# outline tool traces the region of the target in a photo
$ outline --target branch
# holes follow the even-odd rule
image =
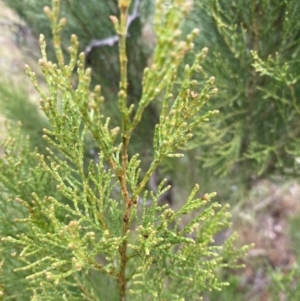
[[[85,55],[87,58],[90,53],[91,53],[93,49],[98,48],[104,46],[109,46],[111,47],[119,41],[119,37],[118,35],[114,35],[107,38],[102,39],[98,40],[92,40],[89,45],[86,46],[85,51]],[[140,0],[135,0],[135,1],[132,12],[128,17],[126,27],[126,34],[128,38],[128,32],[129,28],[133,21],[139,17],[138,8],[139,8]]]

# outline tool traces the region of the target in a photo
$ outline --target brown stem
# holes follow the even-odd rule
[[[125,210],[123,216],[123,223],[122,236],[125,237],[129,229],[130,213],[132,202],[129,196],[127,187],[126,182],[126,173],[128,158],[128,148],[129,138],[124,135],[123,138],[122,161],[122,171],[120,175],[119,174],[119,179],[121,186],[122,195],[125,203]],[[119,285],[120,295],[120,301],[125,301],[126,284],[127,282],[125,275],[126,266],[128,259],[126,252],[127,252],[127,239],[124,239],[120,248],[119,251],[121,259],[121,263],[118,281]]]
[[[130,2],[129,0],[119,0],[120,18],[120,23],[118,35],[119,35],[119,49],[120,71],[121,78],[120,81],[120,95],[119,104],[122,115],[122,166],[120,172],[118,173],[118,177],[120,184],[125,207],[123,218],[123,226],[122,233],[123,241],[119,249],[120,259],[121,259],[119,275],[118,276],[118,282],[120,294],[120,301],[126,301],[126,287],[127,281],[125,275],[126,269],[126,265],[128,261],[127,252],[127,241],[126,236],[130,227],[130,212],[132,204],[128,191],[126,183],[126,175],[128,160],[128,146],[130,138],[128,134],[128,129],[129,123],[127,109],[127,66],[126,43],[127,27],[126,29],[128,9]]]

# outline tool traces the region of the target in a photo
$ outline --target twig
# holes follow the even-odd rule
[[[255,205],[253,208],[254,212],[257,212],[262,210],[269,206],[271,203],[281,195],[284,193],[287,187],[283,186],[285,187],[280,187],[276,189],[275,193],[273,193],[263,200]]]
[[[157,202],[158,204],[162,204],[164,202],[168,203],[170,206],[174,205],[173,186],[173,182],[171,178],[167,176],[166,180],[167,180],[165,184],[166,186],[170,185],[172,187],[158,197]],[[155,194],[157,193],[157,189],[160,182],[160,178],[158,172],[154,171],[149,180],[148,185],[148,189],[154,193]],[[92,158],[95,164],[99,164],[99,153],[98,155],[99,150],[92,148],[89,152],[89,154]],[[146,204],[146,206],[150,206],[153,202],[153,200],[152,199],[148,199],[144,200],[143,198],[139,196],[138,200],[137,200],[139,204]],[[114,188],[114,192],[118,193],[122,192],[119,186],[115,186]],[[108,164],[103,167],[107,171],[109,168]],[[129,194],[130,199],[133,195],[129,193]]]
[[[102,39],[98,40],[92,40],[89,45],[87,45],[85,49],[85,54],[87,58],[93,49],[98,48],[104,46],[109,46],[111,47],[119,41],[119,37],[118,35],[114,35],[107,38]],[[126,27],[126,34],[128,38],[128,31],[130,26],[135,19],[139,17],[138,8],[139,8],[140,0],[136,0],[134,4],[132,12],[128,17]]]

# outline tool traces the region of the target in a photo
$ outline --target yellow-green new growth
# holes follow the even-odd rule
[[[119,1],[120,17],[111,17],[119,36],[120,88],[117,96],[119,109],[122,116],[121,124],[114,128],[110,128],[110,118],[103,115],[104,99],[101,95],[101,87],[97,86],[90,92],[91,69],[85,69],[85,58],[82,52],[77,58],[78,42],[75,35],[71,36],[70,57],[68,65],[60,44],[60,34],[67,21],[63,18],[59,21],[59,0],[52,0],[52,9],[45,7],[45,12],[52,24],[57,64],[47,60],[45,38],[40,38],[42,58],[39,62],[47,83],[48,92],[44,93],[39,86],[34,74],[27,65],[26,71],[41,97],[41,107],[48,119],[51,127],[44,130],[44,139],[48,142],[47,155],[26,153],[32,160],[35,169],[48,179],[43,189],[37,185],[30,188],[30,193],[22,196],[13,194],[28,210],[28,215],[17,221],[25,224],[27,230],[19,234],[5,237],[1,240],[18,246],[17,256],[21,264],[14,271],[25,273],[32,300],[109,300],[143,300],[186,300],[199,299],[205,289],[219,289],[226,284],[218,281],[215,269],[232,265],[240,253],[233,248],[233,239],[223,246],[213,246],[213,238],[216,233],[230,224],[230,217],[225,206],[210,202],[215,193],[197,197],[198,184],[194,189],[181,209],[175,211],[167,205],[160,206],[157,199],[170,188],[163,180],[156,192],[148,193],[145,188],[152,174],[165,157],[180,157],[176,150],[193,137],[193,130],[219,112],[212,110],[201,115],[201,110],[210,97],[216,93],[213,76],[200,88],[194,76],[197,72],[202,72],[201,63],[207,53],[206,47],[195,56],[193,65],[186,65],[182,82],[177,80],[178,69],[185,55],[193,49],[193,40],[200,31],[196,29],[181,41],[178,29],[180,22],[188,12],[189,7],[184,0],[170,1],[171,6],[164,6],[162,1],[157,2],[156,23],[157,45],[151,66],[145,69],[143,80],[143,93],[137,108],[127,105],[126,23],[130,1]],[[142,173],[138,153],[129,158],[128,148],[133,131],[138,126],[145,109],[153,100],[161,103],[160,121],[156,126],[153,140],[154,158],[148,169]],[[84,162],[85,138],[88,132],[100,150],[99,161]],[[0,160],[0,167],[12,168],[16,162],[12,159],[7,163],[5,158]],[[182,217],[194,212],[195,216],[187,223],[182,223]],[[73,83],[73,69],[77,69],[77,84]],[[17,142],[11,140],[9,147],[14,148]],[[46,192],[46,184],[55,189]],[[2,182],[6,180],[6,173],[1,175]],[[153,200],[147,204],[147,195]],[[141,198],[144,193],[143,203],[138,202]]]

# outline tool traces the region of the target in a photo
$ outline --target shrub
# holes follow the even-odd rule
[[[191,53],[198,30],[194,30],[182,40],[178,25],[190,7],[182,0],[171,1],[167,6],[164,0],[157,3],[155,23],[157,42],[152,65],[143,71],[143,93],[137,105],[128,105],[128,94],[126,42],[126,25],[130,1],[119,0],[120,17],[111,17],[119,38],[120,79],[117,106],[121,115],[121,124],[115,127],[110,127],[110,118],[104,115],[105,100],[98,84],[91,92],[91,68],[85,69],[85,57],[82,53],[77,56],[78,42],[76,35],[71,35],[70,58],[68,62],[61,48],[61,31],[67,23],[65,17],[59,20],[60,0],[53,0],[52,9],[45,7],[45,12],[51,23],[57,64],[47,58],[44,36],[40,37],[42,57],[39,63],[48,85],[47,93],[42,91],[33,72],[28,65],[26,70],[41,98],[41,106],[51,126],[44,130],[44,138],[47,143],[47,156],[33,151],[29,143],[14,126],[8,127],[9,137],[3,142],[4,154],[0,159],[1,215],[1,247],[2,253],[1,294],[5,300],[196,300],[205,290],[220,289],[228,283],[217,280],[218,269],[236,266],[236,260],[247,248],[235,249],[234,244],[236,234],[231,235],[221,247],[214,245],[214,235],[231,224],[227,205],[222,206],[211,201],[216,193],[207,193],[199,197],[197,183],[183,206],[175,211],[169,204],[161,205],[159,200],[170,188],[163,179],[155,191],[147,191],[146,186],[151,176],[166,156],[175,159],[182,156],[177,149],[191,139],[193,133],[218,112],[213,110],[201,113],[210,97],[216,93],[213,83],[214,78],[199,82],[194,78],[207,52],[206,48],[194,56],[193,64],[185,66],[183,81],[176,77],[179,66],[187,52]],[[130,156],[128,152],[133,132],[138,127],[145,108],[155,101],[160,108],[160,118],[154,129],[152,162],[146,170],[141,170],[139,154]],[[91,137],[100,150],[98,159],[85,162],[84,145],[87,136]],[[75,86],[73,73],[77,68],[77,80]]]

